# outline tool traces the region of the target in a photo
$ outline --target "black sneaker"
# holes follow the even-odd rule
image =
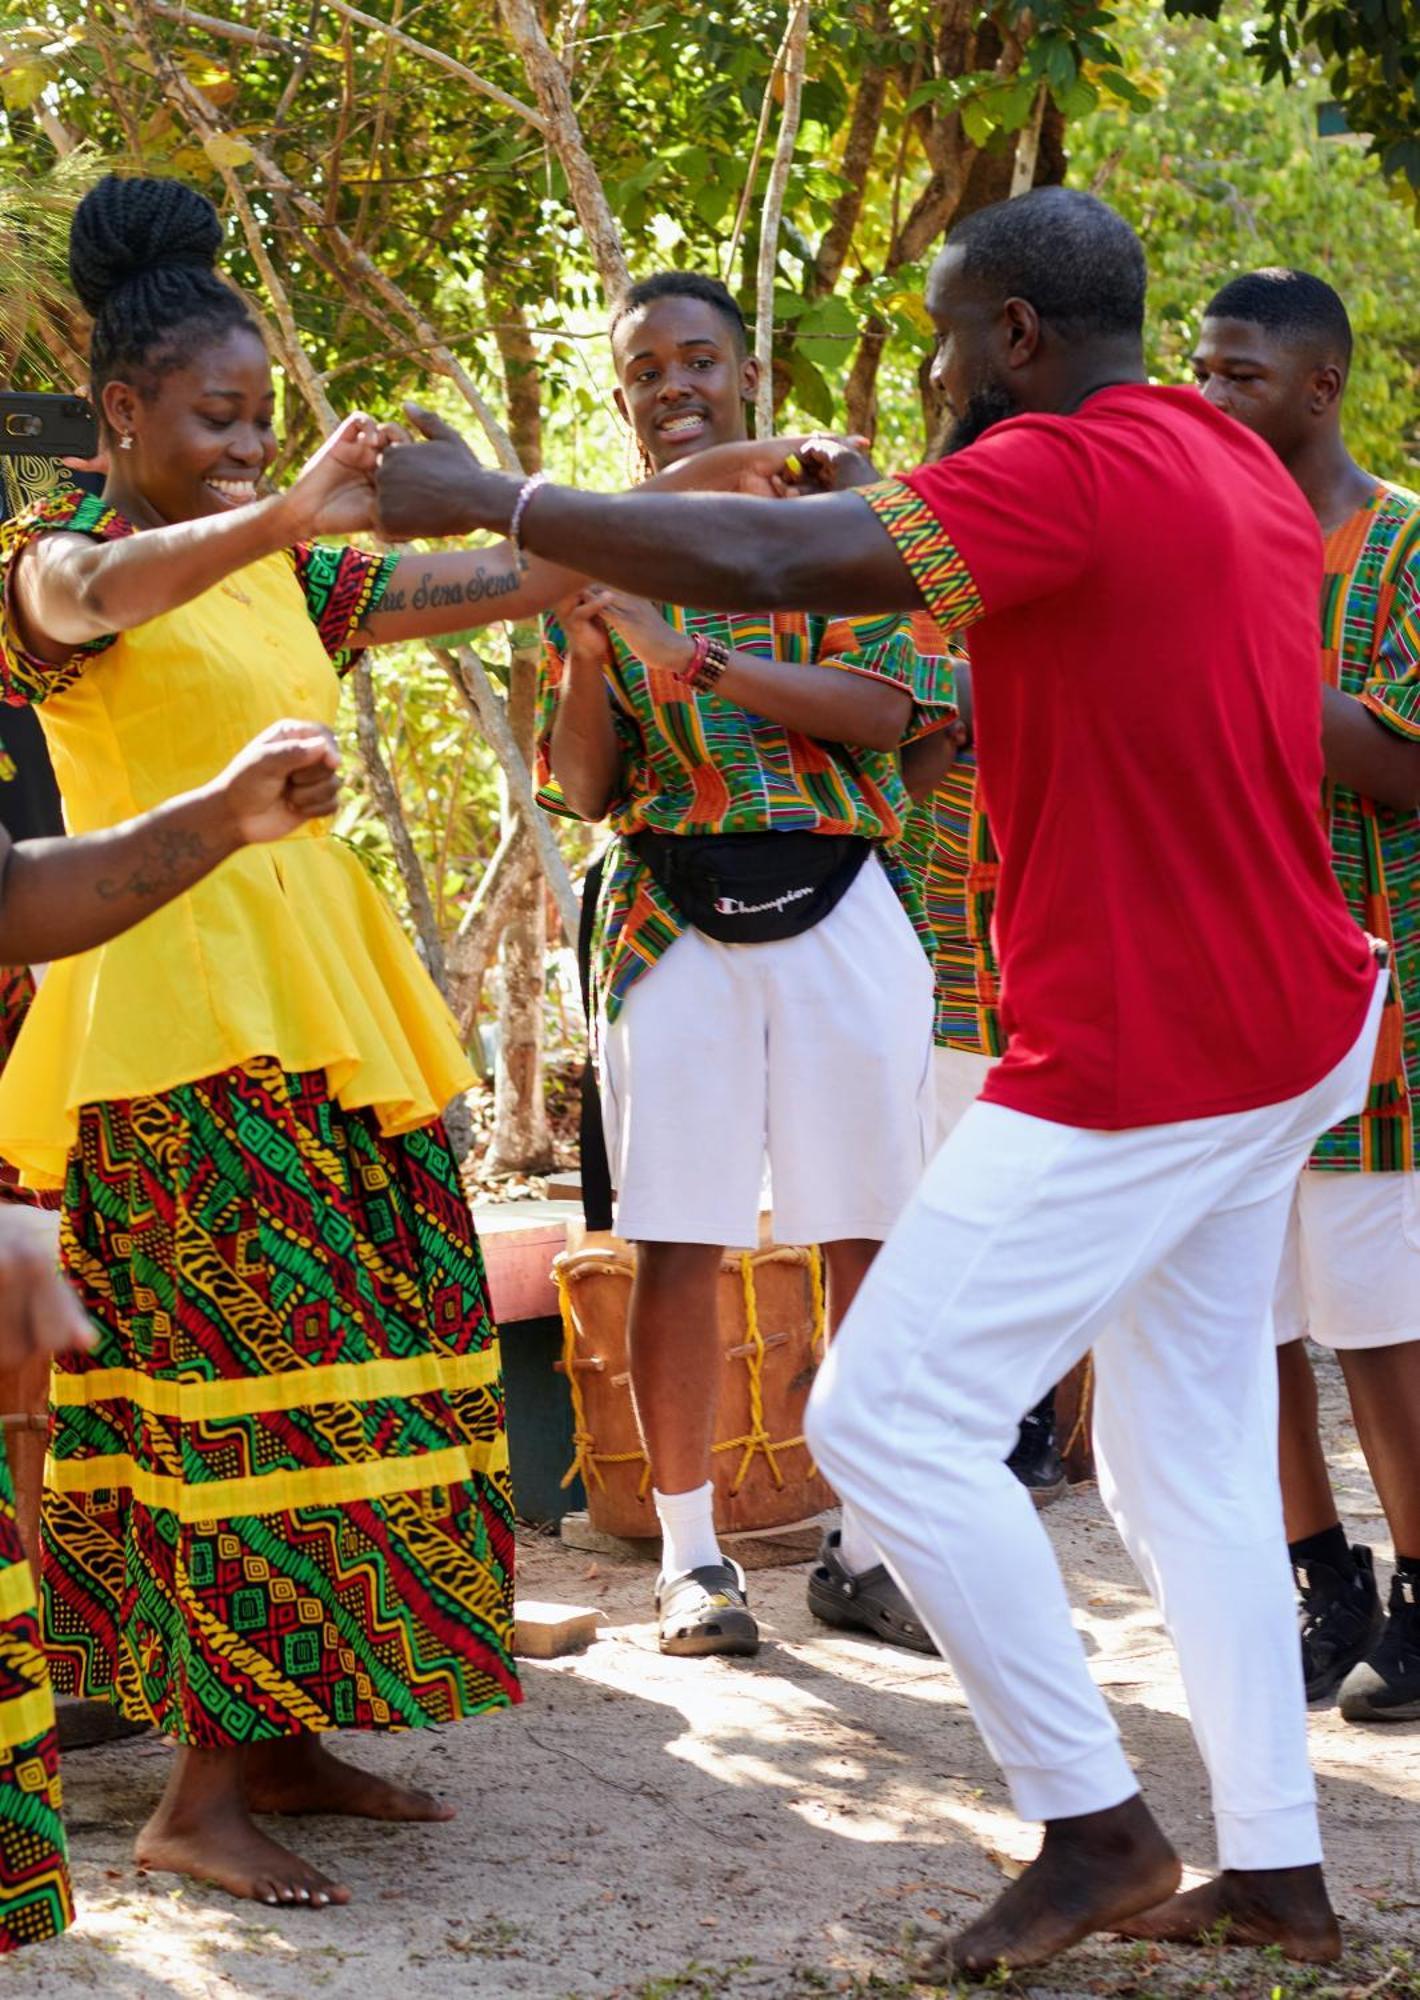
[[[1006,1460],[1007,1466],[1030,1494],[1038,1508],[1047,1507],[1064,1495],[1068,1486],[1067,1471],[1055,1443],[1052,1396],[1026,1415],[1021,1424],[1016,1444]]]
[[[1379,1637],[1364,1659],[1347,1674],[1339,1692],[1339,1705],[1344,1718],[1351,1721],[1406,1721],[1420,1719],[1420,1579],[1399,1574],[1392,1577],[1388,1616]]]
[[[1299,1614],[1302,1660],[1308,1702],[1328,1700],[1352,1669],[1365,1659],[1381,1633],[1384,1621],[1375,1579],[1373,1554],[1367,1546],[1354,1545],[1351,1551],[1355,1568],[1349,1576],[1317,1559],[1292,1564],[1299,1595]]]
[[[744,1572],[736,1562],[726,1560],[657,1582],[656,1601],[659,1624],[659,1648],[662,1653],[685,1657],[726,1656],[751,1657],[759,1650],[758,1626],[747,1604]]]

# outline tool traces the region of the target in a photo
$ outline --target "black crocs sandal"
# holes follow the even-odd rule
[[[808,1607],[818,1620],[845,1629],[863,1630],[893,1645],[935,1657],[938,1650],[929,1632],[917,1617],[909,1601],[882,1564],[855,1575],[845,1567],[840,1556],[841,1530],[834,1529],[825,1534],[819,1553],[819,1562],[808,1578],[807,1595]]]
[[[758,1626],[747,1605],[744,1574],[737,1564],[725,1560],[658,1582],[656,1595],[661,1653],[689,1657],[720,1655],[748,1657],[757,1653],[760,1644]]]

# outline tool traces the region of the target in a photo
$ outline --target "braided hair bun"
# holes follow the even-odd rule
[[[91,390],[96,403],[106,382],[115,379],[135,380],[149,394],[161,375],[190,361],[200,348],[240,327],[261,334],[242,298],[214,269],[224,233],[216,208],[205,196],[173,179],[104,175],[80,202],[70,226],[69,265],[74,290],[94,320],[91,347]]]
[[[212,202],[178,181],[153,178],[124,179],[111,174],[100,180],[81,202],[72,220],[69,251],[70,278],[81,303],[95,318],[120,288],[170,267],[212,273],[222,243],[222,227]]]

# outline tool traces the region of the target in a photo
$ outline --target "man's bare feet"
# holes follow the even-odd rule
[[[1116,1808],[1047,1823],[1042,1848],[1034,1861],[977,1922],[934,1947],[914,1973],[920,1981],[945,1984],[956,1978],[985,1978],[1003,1968],[1015,1970],[1042,1964],[1092,1933],[1118,1926],[1126,1915],[1148,1908],[1177,1887],[1181,1872],[1176,1853],[1138,1794]]]
[[[1168,1900],[1115,1927],[1119,1936],[1137,1940],[1280,1948],[1287,1958],[1308,1963],[1330,1963],[1341,1957],[1342,1943],[1339,1926],[1331,1907],[1320,1865],[1267,1871],[1226,1870],[1206,1884]]]
[[[349,1902],[349,1890],[262,1833],[251,1821],[242,1793],[243,1750],[201,1751],[179,1749],[173,1772],[158,1807],[137,1838],[134,1855],[139,1868],[180,1874],[216,1886],[233,1895],[273,1905],[321,1907]]]
[[[454,1819],[456,1810],[421,1789],[398,1784],[337,1760],[314,1733],[254,1745],[246,1752],[245,1779],[247,1807],[253,1812],[289,1815],[320,1814],[341,1815],[400,1822],[440,1822]]]

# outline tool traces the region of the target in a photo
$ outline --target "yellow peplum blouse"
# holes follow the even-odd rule
[[[154,1095],[267,1055],[290,1071],[324,1070],[332,1096],[346,1109],[372,1108],[384,1133],[397,1134],[431,1121],[473,1080],[450,1013],[361,864],[321,822],[271,845],[242,849],[189,892],[101,948],[51,966],[0,1081],[0,1151],[34,1187],[61,1186],[83,1104]],[[287,716],[334,724],[338,703],[337,662],[387,581],[389,561],[351,550],[304,548],[263,558],[183,606],[55,666],[25,655],[8,615],[8,563],[30,535],[60,528],[111,538],[134,530],[98,498],[69,494],[0,529],[0,664],[8,701],[37,701],[71,833],[108,827],[212,778],[264,727]]]

